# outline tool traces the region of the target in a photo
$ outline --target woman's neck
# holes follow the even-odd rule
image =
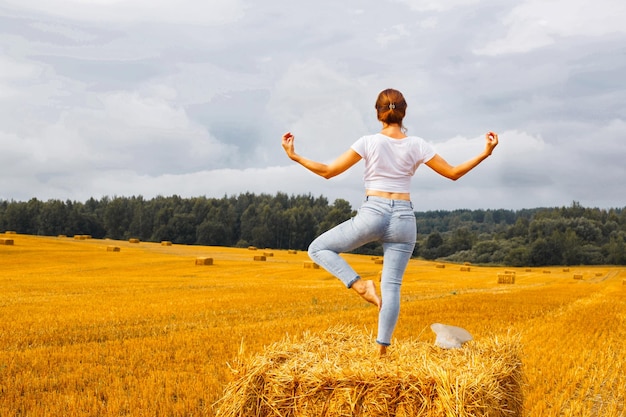
[[[396,124],[387,124],[383,123],[383,125],[382,129],[380,133],[386,136],[396,139],[401,139],[407,137],[400,126]]]

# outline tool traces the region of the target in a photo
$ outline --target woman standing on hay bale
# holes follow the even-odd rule
[[[398,319],[400,304],[400,289],[404,272],[413,252],[417,234],[415,217],[410,197],[411,179],[419,165],[423,163],[439,174],[452,180],[459,179],[489,156],[498,143],[498,135],[493,132],[487,132],[485,149],[477,156],[457,166],[452,166],[436,152],[432,146],[419,137],[406,135],[403,123],[407,104],[402,94],[398,90],[388,89],[380,92],[375,105],[378,120],[383,124],[380,133],[361,137],[344,153],[328,165],[304,158],[295,152],[293,134],[287,131],[282,138],[282,145],[289,158],[316,174],[328,179],[344,172],[361,160],[365,160],[365,199],[356,216],[324,233],[312,242],[309,248],[309,256],[319,264],[366,300],[379,308],[378,332],[377,341],[381,354],[385,353]],[[372,241],[383,241],[384,261],[381,279],[381,297],[377,292],[373,280],[363,280],[338,253],[351,251]]]

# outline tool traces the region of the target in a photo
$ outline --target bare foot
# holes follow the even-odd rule
[[[377,294],[375,285],[373,281],[369,280],[365,281],[360,279],[354,283],[353,282],[352,288],[364,299],[370,303],[376,305],[380,311],[382,304],[381,298]]]

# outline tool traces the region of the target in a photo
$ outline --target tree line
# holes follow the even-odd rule
[[[166,240],[181,244],[241,247],[254,246],[265,248],[305,250],[313,239],[322,232],[352,217],[356,213],[345,199],[337,199],[332,204],[323,196],[278,194],[274,195],[246,193],[222,198],[162,196],[147,200],[140,196],[91,198],[84,202],[54,200],[42,201],[34,198],[26,202],[0,200],[0,230],[10,230],[18,233],[49,236],[66,235],[90,235],[94,237],[124,240],[131,238],[157,242]],[[626,208],[603,209],[583,207],[574,201],[571,206],[514,210],[502,209],[437,211],[415,212],[419,239],[413,255],[424,259],[518,266],[626,264]],[[380,243],[372,243],[355,252],[382,256]]]

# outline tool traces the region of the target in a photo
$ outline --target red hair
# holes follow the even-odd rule
[[[406,112],[407,104],[401,92],[393,89],[386,89],[379,93],[375,106],[378,120],[386,124],[396,124],[403,128],[404,128],[402,122]]]

